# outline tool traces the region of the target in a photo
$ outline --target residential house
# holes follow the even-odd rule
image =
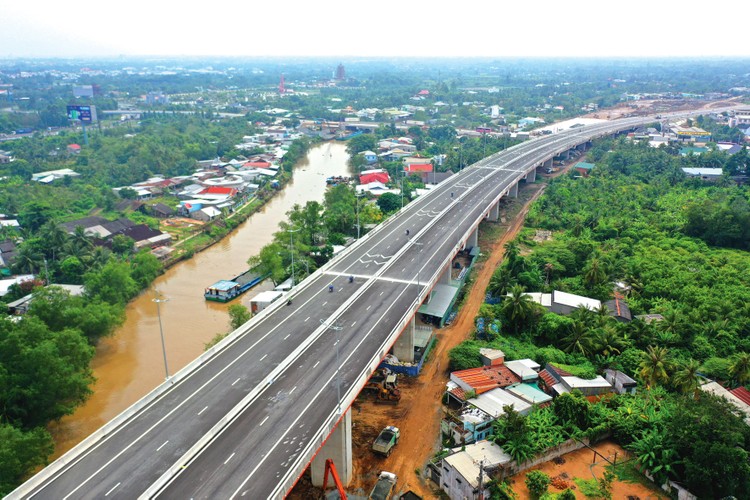
[[[620,295],[616,293],[614,298],[604,303],[604,305],[608,308],[610,315],[620,322],[630,322],[632,319],[632,315],[627,303]]]
[[[519,360],[506,361],[505,366],[512,372],[518,376],[521,381],[526,382],[534,381],[539,378],[539,373],[541,366],[536,362],[527,358]]]
[[[371,169],[362,171],[359,176],[359,180],[360,184],[367,184],[373,182],[378,182],[383,184],[387,184],[390,180],[389,174],[386,170],[382,169]]]
[[[81,151],[81,146],[78,144],[73,143],[68,145],[67,148],[68,153],[73,154],[79,154]]]
[[[8,303],[7,306],[10,314],[17,315],[22,315],[27,312],[33,300],[33,293],[25,296],[15,301]],[[55,284],[48,285],[49,286],[53,286],[61,288],[71,296],[79,296],[83,295],[84,289],[83,285]]]
[[[8,239],[0,242],[0,267],[10,268],[13,264],[15,260],[17,253],[17,246],[12,240]]]
[[[715,381],[710,381],[700,386],[701,390],[723,398],[728,401],[743,414],[746,424],[750,425],[750,397],[746,390],[738,390],[736,389],[732,391],[728,390]]]
[[[688,177],[695,178],[699,178],[703,180],[709,181],[713,181],[717,180],[722,177],[723,172],[722,168],[705,168],[702,167],[698,168],[682,168],[682,170]]]
[[[488,441],[481,441],[477,443],[454,449],[452,454],[442,459],[440,466],[440,487],[448,496],[452,500],[461,500],[478,498],[478,494],[485,498],[490,498],[491,494],[487,486],[490,481],[492,472],[512,461],[511,456],[495,443]],[[483,491],[479,491],[481,483]]]
[[[150,207],[151,212],[155,217],[160,218],[166,218],[170,217],[175,214],[175,210],[172,208],[162,203],[156,203]]]
[[[367,150],[360,153],[368,164],[372,164],[377,162],[378,158],[377,154],[371,151]]]
[[[379,196],[385,193],[399,194],[401,192],[397,189],[390,189],[384,184],[380,182],[375,181],[365,184],[360,184],[355,186],[356,192],[361,193],[366,192],[375,196]]]
[[[5,279],[0,280],[0,297],[7,295],[11,286],[16,284],[20,285],[25,282],[35,280],[35,276],[31,274],[25,275],[18,275],[11,278]]]
[[[613,387],[615,392],[619,394],[629,393],[630,394],[636,394],[637,382],[633,379],[619,370],[609,369],[604,369],[604,377]]]
[[[192,218],[203,221],[204,222],[208,222],[220,216],[221,216],[221,211],[213,206],[207,206],[195,211],[190,214]]]
[[[80,176],[80,174],[76,172],[71,169],[65,168],[67,169],[63,169],[41,172],[32,174],[32,181],[39,182],[44,184],[48,184],[56,180],[61,179],[65,177],[71,177]]]
[[[584,379],[573,375],[561,368],[549,362],[540,373],[540,387],[544,389],[550,395],[555,396],[570,392],[575,389],[579,390],[586,396],[596,396],[612,392],[612,386],[603,376],[597,376],[592,379]]]
[[[574,167],[576,171],[580,173],[583,177],[588,177],[591,171],[595,166],[595,164],[593,164],[585,162],[578,162]]]

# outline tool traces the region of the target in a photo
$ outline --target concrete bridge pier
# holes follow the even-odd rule
[[[529,183],[534,182],[535,182],[536,178],[536,168],[535,168],[528,172],[524,178],[525,182]]]
[[[332,459],[336,468],[338,475],[344,486],[348,486],[352,478],[352,435],[351,412],[349,408],[340,420],[337,426],[332,432],[323,446],[318,452],[311,462],[311,472],[312,484],[318,487],[322,487],[325,473],[325,463],[327,459]],[[329,485],[334,486],[332,478],[329,478]]]
[[[508,193],[511,197],[516,198],[518,197],[518,182],[516,182],[510,189],[509,193]]]
[[[487,217],[488,220],[494,222],[498,220],[499,218],[499,202],[493,205],[490,209],[489,213]]]
[[[478,245],[478,227],[472,231],[472,232],[467,239],[467,241],[465,246],[468,248],[472,248]]]
[[[549,158],[549,159],[545,161],[542,165],[542,167],[547,168],[551,168],[553,165],[553,158]]]
[[[404,330],[403,330],[394,344],[393,349],[393,353],[400,361],[407,362],[414,362],[414,348],[415,344],[414,340],[415,324],[416,316],[414,316]]]
[[[445,266],[441,273],[439,279],[438,277],[437,283],[441,284],[448,285],[451,283],[451,273],[450,264],[446,266]]]

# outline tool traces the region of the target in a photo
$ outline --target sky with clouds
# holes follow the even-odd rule
[[[222,0],[198,1],[132,0],[125,2],[82,0],[0,0],[0,58],[17,57],[138,56],[305,56],[534,57],[649,57],[678,56],[683,57],[750,56],[750,44],[736,19],[750,20],[750,0],[733,0],[719,4],[702,3],[697,10],[688,2],[641,0],[615,2],[606,0],[530,1],[487,0],[460,2],[445,0],[384,0],[368,1],[320,0],[316,1]]]

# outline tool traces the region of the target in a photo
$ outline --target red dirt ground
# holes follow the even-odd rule
[[[572,479],[578,478],[583,479],[597,479],[601,478],[608,463],[598,456],[593,464],[595,454],[587,447],[582,449],[563,455],[561,463],[549,461],[517,475],[511,479],[514,492],[518,495],[518,500],[531,500],[531,496],[525,484],[526,474],[532,470],[540,470],[553,478],[560,476],[572,486],[578,499],[587,498],[578,489]],[[619,499],[659,500],[670,498],[653,487],[649,487],[639,483],[630,483],[616,480],[613,484],[612,499]],[[613,462],[617,452],[617,462],[633,458],[623,448],[611,441],[603,441],[592,447]],[[558,493],[563,491],[550,486],[548,491]]]

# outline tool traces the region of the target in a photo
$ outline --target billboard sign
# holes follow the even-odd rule
[[[67,115],[70,120],[75,120],[80,121],[85,124],[89,124],[95,122],[97,119],[95,106],[68,105],[67,108]]]

